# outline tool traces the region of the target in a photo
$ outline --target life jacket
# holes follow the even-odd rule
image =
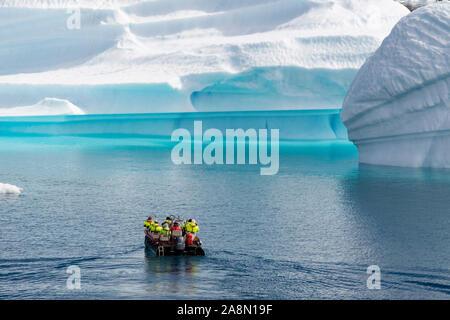
[[[186,240],[188,245],[192,245],[193,243],[193,235],[190,233],[188,233],[187,236],[187,240]]]
[[[145,226],[143,227],[147,227],[147,228],[151,226],[153,222],[153,220],[146,220],[143,225]]]
[[[157,225],[156,224],[154,232],[161,232],[163,229],[161,226]]]
[[[186,225],[186,231],[191,232],[198,232],[199,230],[199,226],[198,228],[197,224],[191,222]]]
[[[171,231],[178,230],[182,231],[180,230],[182,229],[178,226],[179,227],[172,226]]]

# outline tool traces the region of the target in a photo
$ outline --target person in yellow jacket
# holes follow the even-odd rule
[[[196,233],[199,231],[199,228],[195,220],[196,219],[189,219],[189,220],[186,224],[186,230],[187,232]]]
[[[168,225],[170,229],[171,226],[172,220],[170,217],[166,217],[166,219],[162,224],[162,226]]]
[[[148,229],[150,229],[152,224],[153,224],[153,220],[151,216],[150,215],[144,223],[143,226],[147,228]]]
[[[165,224],[160,233],[160,235],[165,236],[169,236],[170,234],[170,229],[168,224]]]
[[[183,236],[187,231],[187,226],[190,225],[190,224],[192,220],[192,219],[187,220],[189,221],[185,221],[181,227],[182,233],[183,231]]]
[[[161,232],[163,228],[160,226],[158,221],[156,220],[155,220],[152,225],[150,229],[150,231],[155,232]]]

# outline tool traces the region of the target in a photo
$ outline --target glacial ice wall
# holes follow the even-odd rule
[[[417,9],[400,20],[378,50],[367,61],[360,69],[353,82],[345,99],[341,116],[343,121],[349,132],[349,137],[359,148],[360,162],[372,164],[418,167],[450,167],[450,2],[442,2]]]
[[[279,109],[290,109],[300,104],[305,109],[324,109],[334,107],[340,108],[343,98],[357,71],[356,69],[307,69],[296,67],[261,67],[237,74],[226,75],[199,91],[194,91],[189,98],[194,107],[200,111],[229,110],[250,110],[271,109],[275,106]]]
[[[344,94],[357,70],[369,55],[375,50],[397,21],[409,12],[406,8],[392,0],[332,0],[328,1],[310,0],[299,1],[295,0],[157,0],[149,1],[127,0],[96,1],[54,0],[11,0],[0,3],[0,108],[13,108],[33,105],[46,98],[66,99],[88,113],[127,113],[208,111],[216,110],[295,109],[332,108],[341,107]],[[78,16],[80,24],[78,28],[71,24]],[[137,90],[130,93],[130,86]]]
[[[153,114],[94,115],[46,116],[22,117],[0,117],[0,136],[5,137],[67,136],[111,138],[159,138],[166,141],[170,141],[170,137],[173,131],[179,128],[185,128],[193,134],[194,121],[202,121],[203,131],[213,127],[223,132],[227,129],[279,129],[280,140],[342,140],[347,141],[347,132],[340,119],[340,110],[334,109],[326,110],[300,110],[266,111],[224,112],[205,112]]]

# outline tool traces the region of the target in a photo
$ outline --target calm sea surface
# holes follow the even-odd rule
[[[303,143],[281,147],[279,174],[272,176],[260,176],[259,165],[178,165],[171,163],[169,146],[146,139],[113,139],[62,137],[8,137],[0,140],[0,182],[14,184],[24,189],[21,195],[0,195],[0,299],[168,299],[189,298],[212,299],[232,298],[253,299],[293,299],[450,298],[450,170],[392,168],[358,165],[356,148],[349,143]],[[157,257],[145,250],[142,223],[148,215],[162,219],[171,214],[197,218],[207,257]],[[381,290],[368,290],[366,285],[368,265],[378,265],[381,270]],[[81,269],[81,290],[66,289],[67,268],[74,265]]]

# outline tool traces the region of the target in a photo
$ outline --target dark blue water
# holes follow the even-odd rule
[[[144,139],[42,138],[9,138],[0,140],[0,182],[13,184],[25,189],[21,195],[0,195],[0,298],[39,299],[102,299],[217,298],[320,299],[425,298],[448,299],[450,295],[450,171],[364,166],[358,165],[356,148],[348,143],[321,143],[289,145],[281,149],[279,174],[272,176],[259,176],[259,166],[242,165],[214,166],[175,166],[170,159],[170,147]],[[197,218],[207,257],[155,257],[144,249],[143,221],[149,214],[161,218],[171,214]],[[381,269],[381,290],[369,290],[366,286],[368,265],[378,265]],[[76,265],[81,269],[81,290],[66,289],[67,266]]]

